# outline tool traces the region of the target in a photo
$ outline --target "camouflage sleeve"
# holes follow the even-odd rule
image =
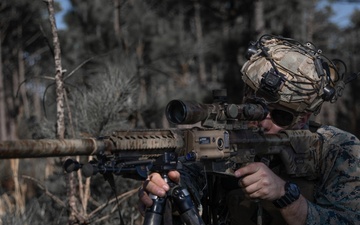
[[[307,224],[311,225],[332,224],[356,224],[360,219],[360,141],[353,135],[330,126],[323,126],[317,131],[324,140],[322,150],[319,157],[319,168],[321,172],[321,179],[316,188],[314,196],[316,198],[314,203],[308,202],[308,209]]]

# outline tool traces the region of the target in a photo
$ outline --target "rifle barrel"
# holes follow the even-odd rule
[[[51,157],[61,157],[65,156],[86,155],[93,155],[102,150],[106,149],[107,145],[105,141],[101,141],[91,138],[86,139],[67,139],[63,140],[53,139],[31,140],[4,141],[0,141],[0,159],[21,158],[28,158]]]

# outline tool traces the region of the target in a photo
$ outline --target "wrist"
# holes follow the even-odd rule
[[[277,199],[275,199],[275,200],[279,199],[285,195],[286,193],[285,187],[287,182],[285,181],[283,181],[279,189],[280,191],[280,192]]]
[[[273,204],[278,208],[283,208],[291,204],[297,200],[300,196],[300,190],[298,186],[294,183],[288,182],[286,182],[282,189],[282,193],[281,197],[273,201]]]

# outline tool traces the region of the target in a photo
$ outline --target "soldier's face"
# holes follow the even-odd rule
[[[261,127],[265,133],[270,134],[275,134],[284,129],[284,128],[277,125],[272,121],[270,114],[268,114],[266,118],[263,120],[259,122],[258,123],[257,125],[260,129]]]

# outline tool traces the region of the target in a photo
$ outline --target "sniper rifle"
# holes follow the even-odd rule
[[[98,173],[105,175],[112,174],[138,179],[145,179],[150,172],[159,172],[166,178],[167,171],[176,169],[179,162],[199,162],[203,164],[206,173],[232,176],[234,171],[241,166],[255,161],[264,159],[271,160],[275,157],[280,158],[289,176],[312,178],[316,177],[316,159],[315,150],[321,144],[318,135],[307,130],[284,130],[276,134],[265,134],[259,129],[248,126],[249,121],[262,121],[269,112],[264,104],[230,104],[226,102],[226,94],[222,91],[214,91],[214,102],[210,104],[203,104],[189,101],[173,100],[168,103],[165,111],[167,119],[178,127],[169,129],[119,130],[108,136],[93,138],[56,140],[52,139],[34,140],[0,141],[0,159],[81,156],[96,156],[94,160],[84,164],[70,158],[65,161],[64,166],[65,171],[69,173],[81,169],[85,176],[89,177]],[[183,211],[191,208],[189,216],[185,211],[183,219],[188,224],[205,224],[198,217],[194,211],[189,199],[179,203]],[[160,224],[163,207],[153,208],[149,216],[145,217],[145,224]],[[185,189],[180,189],[171,193],[187,195]]]

